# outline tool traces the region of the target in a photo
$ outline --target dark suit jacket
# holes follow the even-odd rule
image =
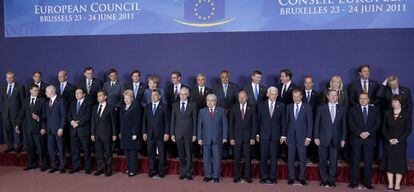
[[[346,107],[350,106],[349,105],[349,99],[348,94],[345,90],[341,90],[338,95],[339,96],[338,101],[339,105]],[[325,89],[325,90],[322,96],[321,97],[321,104],[325,104],[328,103],[327,94],[328,93],[328,89]]]
[[[155,115],[153,115],[152,108],[152,103],[145,106],[144,111],[143,123],[142,130],[143,134],[147,134],[148,136],[148,140],[153,140],[162,141],[163,139],[164,134],[170,134],[170,118],[171,118],[169,110],[167,105],[164,104],[160,101],[155,112]]]
[[[179,95],[180,94],[177,94],[177,97],[175,97],[174,90],[174,86],[175,85],[171,84],[166,87],[166,93],[168,105],[171,110],[173,104],[178,101],[180,100]],[[186,87],[189,88],[186,85],[182,84],[181,85],[181,89],[182,87]],[[180,90],[178,90],[178,93],[179,93]]]
[[[176,137],[177,141],[179,139],[183,139],[192,140],[192,136],[196,136],[197,130],[197,117],[198,113],[196,104],[188,101],[186,109],[184,113],[181,112],[181,102],[179,101],[175,103],[174,103],[172,107],[171,116],[171,135]]]
[[[367,123],[364,122],[363,114],[362,109],[360,105],[356,105],[349,109],[348,118],[348,126],[351,132],[350,139],[350,144],[353,145],[358,146],[364,143],[368,144],[370,146],[376,146],[376,136],[381,124],[379,108],[372,105],[368,106],[368,114]],[[369,132],[370,136],[364,140],[359,135],[363,132]]]
[[[300,88],[297,85],[292,82],[291,83],[283,97],[282,99],[281,95],[282,97],[283,85],[285,84],[281,83],[277,84],[276,86],[278,89],[279,97],[278,95],[277,101],[279,101],[285,104],[285,105],[293,103],[292,92],[295,89]]]
[[[75,100],[75,95],[76,87],[70,83],[68,81],[63,91],[63,95],[62,93],[61,95],[60,84],[57,84],[56,87],[56,92],[58,96],[58,97],[62,97],[65,101],[66,106],[66,109],[69,109],[69,106],[72,101]]]
[[[200,95],[198,86],[197,86],[191,90],[190,95],[190,101],[196,103],[197,107],[197,112],[199,112],[199,110],[207,106],[206,103],[206,99],[207,95],[213,92],[212,89],[205,87],[204,88],[204,95]]]
[[[45,98],[38,96],[35,100],[35,105],[31,108],[30,106],[31,98],[29,97],[24,100],[22,108],[21,108],[19,117],[16,125],[23,129],[23,134],[26,134],[39,135],[40,133],[42,122],[44,105],[46,100]],[[39,116],[40,120],[41,121],[35,121],[37,120],[32,119],[32,113],[33,113]]]
[[[120,109],[120,123],[121,141],[121,145],[122,149],[137,150],[141,148],[142,142],[142,109],[140,103],[136,102],[133,102],[129,108],[129,109],[125,111],[125,104],[122,105]],[[132,140],[132,138],[133,134],[134,135],[138,136],[136,140]]]
[[[140,104],[142,103],[143,96],[144,98],[144,93],[147,88],[147,84],[146,84],[142,82],[140,82],[139,85],[136,97],[134,94],[135,99],[134,102],[138,102],[136,103]],[[125,85],[125,89],[128,89],[134,91],[133,82],[131,82]]]
[[[257,105],[261,102],[265,100],[266,100],[267,96],[266,95],[267,91],[265,87],[264,86],[260,84],[259,87],[259,89],[258,100],[255,99],[254,91],[251,83],[248,84],[244,86],[246,87],[243,88],[247,93],[249,97],[248,99],[248,103],[251,105]]]
[[[39,96],[45,98],[45,99],[47,98],[45,93],[47,85],[48,86],[50,85],[46,83],[42,81],[41,80],[39,91]],[[28,88],[26,95],[28,97],[30,97],[30,91]],[[26,87],[28,87],[32,84],[34,84],[34,82],[32,82]]]
[[[324,104],[318,107],[316,116],[315,121],[314,134],[314,138],[320,140],[320,146],[328,147],[332,142],[335,147],[339,147],[342,140],[346,141],[347,135],[346,137],[347,129],[346,108],[338,104],[336,106],[336,113],[334,123],[332,123],[329,106],[328,104]]]
[[[391,109],[391,111],[387,111],[385,112],[384,121],[382,125],[382,134],[387,144],[389,145],[389,140],[392,139],[396,139],[398,140],[400,144],[406,143],[407,139],[410,134],[412,130],[412,118],[411,113],[406,110],[403,110],[398,117],[396,121],[394,118],[394,113]]]
[[[256,108],[257,107],[246,104],[245,111],[244,119],[242,119],[240,104],[236,103],[231,109],[229,117],[229,139],[233,139],[237,142],[235,143],[240,143],[249,144],[250,140],[256,138],[257,124],[257,115]]]
[[[44,106],[42,123],[42,127],[47,129],[48,133],[52,135],[58,134],[57,133],[59,128],[60,129],[65,129],[66,122],[67,118],[67,110],[66,106],[67,106],[65,99],[62,97],[56,97],[51,108],[49,105],[49,100],[45,102]]]
[[[123,102],[123,93],[125,90],[124,86],[118,79],[113,87],[112,85],[111,87],[111,82],[109,81],[105,82],[103,86],[103,89],[107,92],[108,96],[107,98],[107,102],[116,108],[119,108]]]
[[[391,99],[393,94],[391,88],[388,86],[381,86],[380,90],[378,91],[378,95],[381,99],[381,100],[384,105],[385,106],[383,106],[385,110],[392,110]],[[399,89],[399,94],[403,99],[404,100],[403,103],[402,103],[407,110],[407,111],[411,113],[412,111],[412,101],[411,92],[409,88],[402,86],[400,86]]]
[[[217,144],[221,145],[222,144],[224,139],[228,140],[228,123],[226,114],[224,109],[220,107],[216,106],[214,109],[214,113],[212,121],[210,117],[210,112],[208,107],[201,109],[199,113],[198,118],[197,135],[198,139],[203,141],[203,145]]]
[[[213,93],[217,96],[217,106],[221,107],[227,110],[230,110],[231,106],[233,106],[237,101],[237,97],[238,93],[240,90],[238,85],[232,82],[229,82],[227,92],[227,97],[225,97],[225,96],[222,83],[217,84],[213,89]]]
[[[98,103],[97,98],[97,92],[102,89],[102,81],[98,79],[94,78],[93,77],[92,82],[89,93],[88,95],[87,90],[86,78],[82,78],[78,83],[77,88],[81,88],[85,90],[86,92],[86,99],[90,102],[92,106],[97,104]]]
[[[353,81],[350,85],[348,89],[349,102],[351,106],[354,106],[359,104],[359,96],[362,92],[363,94],[363,89],[360,78],[357,80]],[[379,85],[377,82],[370,79],[369,80],[367,83],[368,89],[368,95],[370,99],[370,103],[375,105],[379,105],[381,100],[377,99],[377,93],[380,87],[380,83]]]
[[[10,97],[7,95],[8,89],[8,84],[5,85],[1,87],[1,100],[3,105],[2,110],[2,114],[3,118],[8,118],[12,121],[13,127],[15,126],[15,122],[17,119],[21,110],[25,96],[25,90],[23,85],[19,83],[15,82],[14,88],[13,89],[12,94]]]
[[[106,105],[102,113],[101,118],[98,113],[99,105],[99,104],[94,106],[92,109],[91,130],[91,135],[95,136],[96,138],[94,139],[101,139],[105,141],[112,141],[112,136],[117,136],[116,121],[115,109],[113,105],[106,103]]]
[[[74,121],[79,121],[78,124],[79,126],[76,128],[74,128],[70,125],[69,124],[70,129],[71,136],[89,137],[91,133],[91,118],[92,108],[91,101],[90,101],[85,98],[80,107],[78,114],[76,111],[77,104],[77,100],[72,101],[68,113],[68,121],[69,123],[73,120]]]
[[[272,118],[270,116],[268,100],[261,102],[258,107],[258,130],[257,132],[260,136],[260,140],[263,141],[279,141],[282,133],[282,129],[287,126],[286,120],[285,105],[284,103],[276,101],[274,105],[274,109]]]
[[[306,103],[312,107],[314,113],[315,115],[317,107],[320,105],[321,97],[324,95],[321,95],[321,93],[317,91],[313,90],[312,89],[311,96],[309,103],[307,103],[306,92],[306,90],[304,89],[302,90],[303,96],[302,102],[305,103]]]
[[[302,102],[299,112],[297,120],[295,120],[294,113],[294,103],[287,105],[286,109],[287,125],[284,130],[282,135],[286,136],[288,144],[293,144],[295,143],[300,144],[304,144],[305,139],[307,138],[312,139],[313,129],[313,111],[310,105],[307,104]]]

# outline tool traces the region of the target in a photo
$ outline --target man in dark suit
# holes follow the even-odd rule
[[[247,92],[248,98],[248,103],[253,106],[255,106],[266,99],[266,91],[265,87],[261,84],[260,84],[262,77],[262,72],[257,70],[255,71],[253,71],[251,78],[252,78],[252,82],[250,84],[244,85],[246,86],[242,89],[245,90]]]
[[[230,76],[230,72],[223,70],[225,71],[221,71],[220,76],[221,83],[217,84],[213,89],[213,93],[216,95],[217,99],[217,106],[224,108],[225,110],[226,115],[228,115],[231,108],[237,101],[237,95],[240,90],[239,86],[229,80]],[[228,143],[226,143],[222,145],[224,149],[222,150],[223,154],[222,155],[223,159],[226,159],[233,155],[230,147]]]
[[[60,173],[65,173],[66,152],[65,148],[64,137],[64,130],[66,125],[67,117],[66,100],[62,97],[58,97],[56,93],[56,88],[51,85],[46,88],[46,95],[49,99],[44,106],[42,127],[47,129],[48,136],[47,141],[49,157],[51,164],[51,168],[50,173],[56,173],[59,169]],[[59,160],[55,159],[58,155]]]
[[[66,108],[69,109],[69,106],[72,101],[75,100],[75,94],[76,86],[73,85],[66,80],[68,79],[67,72],[63,70],[61,70],[60,72],[59,70],[58,77],[59,85],[56,86],[57,90],[57,93],[58,97],[62,97],[65,100]]]
[[[304,78],[304,89],[302,90],[303,94],[303,97],[302,102],[307,104],[311,106],[313,114],[316,114],[317,107],[320,105],[320,99],[321,93],[315,90],[314,89],[314,81],[313,77],[309,76],[308,76]],[[312,163],[317,163],[318,161],[318,148],[315,144],[314,142],[311,142],[309,146],[307,148],[307,155],[309,159],[310,159]]]
[[[206,78],[205,74],[201,73],[197,75],[197,86],[190,91],[190,101],[196,103],[197,105],[197,112],[201,109],[205,107],[206,107],[206,96],[211,93],[212,93],[212,89],[206,87]]]
[[[78,83],[77,88],[82,88],[80,89],[86,90],[86,95],[85,99],[93,106],[97,104],[97,92],[102,89],[102,81],[94,77],[94,69],[91,67],[86,67],[84,70],[84,77],[86,78],[82,78]]]
[[[278,97],[278,101],[279,101],[285,104],[285,105],[293,103],[292,94],[292,92],[293,90],[298,88],[298,86],[293,83],[292,80],[293,75],[291,71],[288,69],[282,69],[280,72],[280,79],[281,83],[276,86],[276,89],[277,87],[280,93],[280,97]]]
[[[366,64],[363,64],[358,67],[359,77],[359,79],[352,82],[349,87],[348,89],[349,103],[352,105],[350,106],[354,106],[358,105],[359,101],[359,95],[362,93],[367,93],[370,99],[370,103],[374,105],[379,105],[380,103],[380,99],[377,99],[377,93],[380,87],[380,84],[375,81],[370,79],[370,76],[371,70],[370,66]]]
[[[213,94],[209,94],[206,99],[207,101],[207,107],[200,110],[198,117],[198,121],[197,136],[199,145],[202,145],[203,149],[204,175],[203,182],[208,182],[212,180],[213,182],[218,183],[219,181],[221,170],[221,155],[222,144],[227,142],[228,134],[228,127],[227,116],[223,108],[217,106],[217,97]]]
[[[90,174],[92,169],[91,162],[91,154],[90,150],[91,146],[90,138],[91,132],[91,128],[90,124],[91,120],[91,112],[92,108],[91,101],[85,98],[86,94],[86,89],[78,88],[75,93],[76,100],[71,103],[68,113],[68,119],[70,124],[71,146],[72,168],[70,171],[71,174],[76,173],[80,171],[80,152],[82,147],[84,156],[85,172],[86,174]]]
[[[141,107],[142,98],[143,100],[144,93],[147,88],[147,85],[144,83],[140,81],[141,76],[141,72],[138,70],[133,70],[130,75],[132,80],[129,84],[125,85],[125,88],[133,91],[134,95],[134,102],[137,102]]]
[[[39,96],[45,98],[46,98],[45,91],[45,90],[48,85],[48,84],[43,82],[42,79],[42,73],[40,71],[37,71],[33,72],[33,82],[31,82],[39,87]],[[28,96],[32,95],[31,94],[29,91]]]
[[[171,115],[171,140],[177,143],[178,152],[180,163],[180,180],[186,179],[191,180],[193,179],[192,154],[192,142],[196,141],[197,125],[197,113],[198,115],[196,104],[188,100],[189,95],[189,91],[187,87],[182,87],[179,94],[180,101],[173,104]]]
[[[257,127],[257,118],[256,107],[251,105],[247,102],[249,98],[246,91],[243,90],[238,93],[238,103],[233,106],[230,112],[229,119],[229,135],[230,143],[234,148],[234,169],[235,177],[233,181],[235,183],[241,182],[241,155],[243,152],[244,162],[245,163],[244,170],[244,178],[247,183],[251,183],[251,156],[250,152],[251,150],[251,146],[255,144],[256,133]]]
[[[412,113],[412,101],[411,92],[409,88],[400,85],[399,80],[397,76],[389,76],[384,82],[382,86],[380,88],[377,94],[381,98],[384,110],[392,110],[391,99],[393,95],[400,95],[403,101],[401,104],[406,109],[411,113]]]
[[[10,71],[6,73],[6,77],[7,85],[1,87],[1,102],[3,105],[2,113],[3,127],[5,131],[5,141],[7,145],[7,149],[3,152],[10,152],[14,150],[18,153],[22,151],[22,134],[16,132],[15,130],[16,126],[16,122],[19,116],[20,111],[22,107],[25,96],[25,91],[23,85],[15,81],[15,74]]]
[[[121,105],[123,101],[123,93],[125,89],[123,84],[118,80],[118,71],[115,69],[110,69],[108,72],[108,77],[109,81],[106,81],[103,86],[103,90],[107,93],[107,103],[115,107],[115,110],[119,110],[118,109]]]
[[[260,183],[266,184],[272,184],[277,183],[276,177],[277,171],[277,155],[279,151],[279,142],[282,143],[281,134],[283,128],[286,127],[286,122],[285,105],[281,102],[277,101],[278,93],[278,89],[272,86],[267,89],[268,100],[264,101],[258,105],[258,129],[256,139],[260,144],[261,161],[260,162]],[[270,156],[270,170],[268,170],[268,162]]]
[[[311,106],[307,104],[302,102],[303,97],[301,89],[296,89],[292,91],[293,103],[286,106],[287,122],[287,127],[284,127],[282,134],[282,139],[288,146],[288,169],[289,175],[288,184],[293,185],[295,178],[295,167],[296,153],[298,154],[300,162],[299,171],[299,182],[303,185],[307,185],[305,176],[306,172],[307,150],[307,146],[310,144],[313,132],[313,111]]]
[[[345,146],[347,126],[346,117],[346,109],[337,103],[338,101],[338,93],[336,90],[328,89],[327,95],[328,103],[319,106],[317,112],[315,120],[314,135],[314,139],[315,143],[318,147],[319,153],[319,168],[321,179],[321,185],[324,186],[334,187],[336,186],[335,182],[336,178],[337,168],[338,154],[339,148],[343,148]],[[329,168],[328,165],[328,159],[329,161]]]
[[[17,122],[17,127],[18,127],[16,131],[20,132],[22,129],[25,140],[28,156],[28,166],[23,170],[29,170],[34,169],[38,166],[37,163],[36,152],[38,153],[38,157],[40,165],[40,169],[42,172],[47,170],[47,158],[45,137],[46,133],[46,129],[41,128],[41,121],[45,102],[45,98],[39,96],[40,90],[38,86],[32,83],[29,88],[30,92],[30,96],[24,100],[22,108],[20,112],[20,116]]]
[[[94,175],[97,176],[104,174],[104,163],[106,163],[105,175],[108,177],[112,175],[112,155],[113,143],[117,138],[117,134],[115,114],[115,107],[111,104],[106,102],[107,98],[107,93],[101,89],[97,94],[98,104],[94,106],[92,110],[91,129],[91,139],[95,144],[97,164],[97,170]]]
[[[183,87],[187,87],[181,83],[181,73],[178,71],[175,71],[171,72],[171,84],[167,86],[166,91],[167,99],[169,108],[170,110],[173,104],[174,103],[180,100],[179,95],[180,89]]]
[[[364,182],[363,187],[372,190],[375,188],[371,185],[372,171],[372,166],[374,154],[376,143],[376,136],[381,124],[379,108],[373,105],[369,105],[370,101],[368,93],[361,93],[359,97],[359,105],[352,107],[349,112],[348,119],[348,124],[351,131],[350,145],[352,145],[351,177],[350,188],[358,188],[359,179],[360,171],[361,151],[363,152],[364,168]]]
[[[158,172],[158,177],[163,178],[165,173],[166,159],[165,142],[169,141],[170,127],[170,118],[171,118],[168,106],[160,102],[161,97],[161,93],[156,89],[152,90],[151,97],[151,104],[146,105],[144,110],[143,125],[143,138],[147,143],[148,148],[148,152],[150,163],[149,177],[153,177],[156,175],[157,171],[155,167],[156,156],[157,150],[159,155]]]

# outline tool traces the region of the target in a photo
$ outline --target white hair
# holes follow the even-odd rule
[[[274,91],[278,92],[278,88],[274,86],[270,86],[267,90],[267,93],[269,93],[273,91]]]
[[[208,94],[206,98],[206,100],[215,100],[216,102],[217,98],[215,94]]]

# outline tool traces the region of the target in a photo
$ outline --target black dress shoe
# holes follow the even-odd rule
[[[273,184],[277,184],[277,180],[273,179],[271,179],[267,181],[269,182],[267,183]]]
[[[189,180],[193,180],[193,176],[187,176],[186,179]]]
[[[212,179],[211,178],[204,177],[203,182],[208,182]]]
[[[106,172],[105,176],[108,177],[110,177],[112,174],[112,172]]]
[[[180,175],[179,178],[179,180],[184,180],[186,177],[182,175]]]
[[[248,183],[252,183],[253,182],[252,179],[248,178],[249,179],[246,179],[247,184]]]
[[[130,172],[128,175],[128,177],[132,177],[138,175],[135,173]]]
[[[217,178],[214,178],[213,181],[215,183],[219,183],[221,181]]]
[[[349,183],[348,188],[354,189],[358,187],[358,185],[354,184],[350,184]]]
[[[81,170],[75,169],[77,170],[71,170],[70,169],[69,174],[74,174],[79,172]]]
[[[91,174],[92,171],[90,170],[86,170],[85,173],[87,175]]]
[[[239,183],[241,181],[240,178],[234,178],[233,183]]]
[[[260,182],[261,184],[265,184],[267,180],[265,179],[261,179]]]
[[[47,169],[47,167],[41,167],[40,170],[42,172],[46,171]]]
[[[323,187],[327,186],[327,182],[321,181],[320,184],[320,186],[325,186]]]
[[[93,174],[96,176],[99,176],[103,174],[103,171],[97,171]]]
[[[329,187],[336,187],[336,183],[334,182],[329,182],[328,186],[329,184]]]
[[[307,184],[306,180],[300,180],[299,183],[300,181],[301,185],[306,186]]]
[[[52,169],[48,172],[50,173],[54,173],[58,171],[58,169]]]
[[[161,178],[164,178],[165,177],[164,173],[160,173],[157,175]]]
[[[128,170],[124,173],[127,175],[130,173]]]
[[[149,173],[148,176],[149,177],[151,178],[155,176],[155,174],[153,173]]]
[[[288,181],[288,185],[293,185],[294,181],[293,179],[289,179]]]
[[[64,174],[66,172],[65,169],[63,169],[58,171],[62,174]]]
[[[27,171],[37,168],[38,167],[35,166],[31,167],[27,167],[24,169],[22,170]]]

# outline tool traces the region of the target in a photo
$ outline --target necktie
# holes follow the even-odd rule
[[[335,119],[336,111],[335,112],[335,107],[333,104],[330,108],[330,114],[332,123],[334,123]]]
[[[283,98],[286,92],[286,89],[287,87],[285,83],[283,86],[281,97],[282,98]]]
[[[227,94],[228,86],[227,84],[225,85],[224,86],[224,97],[227,98]]]
[[[154,116],[155,115],[156,109],[156,104],[153,104],[152,112]]]
[[[245,112],[245,106],[246,105],[242,104],[241,115],[242,120],[244,120]]]
[[[367,123],[368,115],[368,111],[366,106],[364,106],[363,109],[363,113],[364,123]]]
[[[49,107],[52,107],[53,103],[51,99],[49,102]]]
[[[297,120],[299,112],[299,108],[300,109],[298,104],[296,104],[296,108],[294,112],[294,116],[295,120]]]
[[[398,95],[397,89],[392,89],[392,91],[394,95]]]
[[[111,87],[113,87],[115,83],[113,82],[111,82]]]
[[[185,102],[180,103],[182,104],[181,107],[181,111],[180,109],[181,113],[184,113],[185,111]]]
[[[363,93],[368,93],[367,81],[365,79],[363,82]]]
[[[64,83],[61,83],[60,90],[60,94],[63,95],[64,87]]]
[[[213,111],[213,109],[210,109],[210,119],[212,120],[214,116]]]
[[[306,95],[307,104],[311,103],[310,102],[311,95],[309,90],[308,92],[307,90],[307,97]]]
[[[201,87],[199,91],[200,96],[203,96],[204,95],[203,91],[203,87]]]
[[[12,86],[10,83],[7,93],[8,97],[11,97],[12,95]]]
[[[138,84],[135,84],[134,87],[134,98],[138,97],[137,96],[138,88]]]
[[[175,88],[174,93],[175,98],[177,98],[178,92],[178,86],[176,84]]]
[[[102,108],[103,106],[101,105],[103,104],[99,105],[98,112],[99,117],[101,117]]]
[[[258,91],[258,86],[256,83],[254,91],[255,100],[258,101],[259,89]]]
[[[91,81],[89,78],[87,81],[87,92],[89,95],[91,86]]]
[[[79,100],[77,103],[76,110],[76,114],[78,114],[81,104],[81,103]]]
[[[270,115],[271,119],[272,118],[274,110],[274,101],[271,101],[271,104],[269,109]]]
[[[30,103],[30,107],[32,110],[35,103],[35,99],[37,98],[32,98]]]

